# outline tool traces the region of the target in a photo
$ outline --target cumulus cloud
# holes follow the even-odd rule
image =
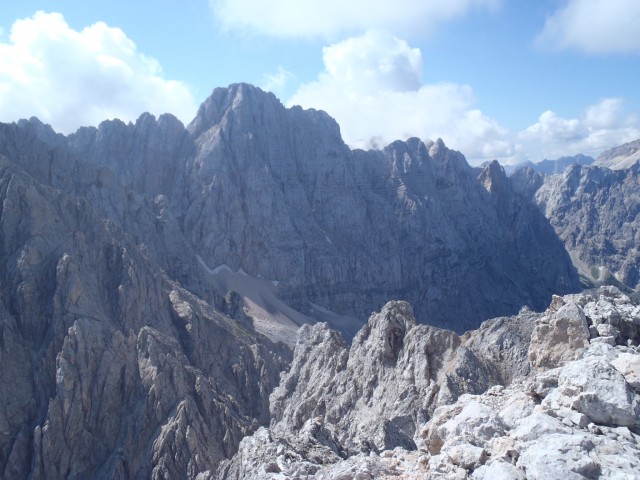
[[[414,136],[425,139],[442,138],[449,146],[463,151],[469,159],[500,158],[513,155],[513,146],[508,137],[508,131],[497,122],[473,107],[474,101],[472,87],[450,83],[422,84],[423,61],[420,50],[409,46],[405,41],[383,31],[377,30],[323,48],[324,70],[315,81],[301,86],[287,103],[325,110],[339,122],[345,141],[353,147],[366,148],[383,146],[395,140]]]
[[[378,29],[395,31],[428,33],[436,27],[438,23],[461,16],[473,8],[496,9],[503,0],[397,0],[392,2],[377,0],[209,0],[212,9],[224,27],[280,37],[329,37],[342,33]]]
[[[518,134],[518,150],[525,153],[529,160],[537,161],[547,158],[553,159],[565,155],[580,153],[595,155],[599,154],[602,150],[640,138],[640,122],[635,114],[625,114],[623,98],[606,98],[594,105],[589,106],[579,118],[564,118],[551,111],[544,112],[539,118],[537,122]]]
[[[94,125],[107,118],[119,118],[125,121],[133,120],[146,111],[156,114],[171,112],[184,122],[191,120],[196,112],[196,104],[188,87],[179,81],[167,80],[162,77],[162,69],[157,61],[138,52],[135,43],[121,30],[99,22],[77,31],[69,26],[61,14],[37,12],[33,17],[15,21],[6,41],[0,41],[0,121],[11,121],[36,116],[62,133],[68,133],[83,125]]]
[[[282,97],[290,83],[296,79],[295,75],[281,66],[273,73],[267,73],[263,75],[263,84],[260,86],[263,90],[273,92],[277,97]]]
[[[543,30],[537,40],[539,44],[549,47],[563,49],[571,48],[594,54],[634,52],[640,52],[640,2],[636,0],[569,0],[564,2],[564,6],[555,11],[547,20]]]

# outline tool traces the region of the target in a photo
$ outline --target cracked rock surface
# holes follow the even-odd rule
[[[584,293],[555,298],[545,314],[522,313],[516,317],[485,322],[480,329],[461,336],[415,324],[407,303],[391,302],[369,319],[348,350],[337,334],[320,325],[301,330],[291,368],[271,397],[272,424],[240,442],[239,453],[208,478],[231,479],[346,478],[465,479],[636,478],[640,469],[640,394],[636,378],[639,354],[640,305],[612,286]],[[613,345],[602,341],[593,325],[620,325],[627,334],[617,334]],[[495,345],[504,345],[513,357],[501,356]],[[327,364],[329,351],[334,353],[335,363]],[[502,368],[498,369],[496,359],[501,358]]]

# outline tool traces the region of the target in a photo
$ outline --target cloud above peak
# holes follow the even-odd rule
[[[341,42],[323,48],[323,59],[328,75],[336,81],[354,88],[358,88],[362,93],[371,93],[381,90],[404,91],[418,90],[421,85],[423,66],[422,56],[419,49],[410,47],[407,42],[381,30],[370,30],[361,36],[349,38]]]
[[[449,147],[462,151],[472,163],[495,159],[507,164],[525,160],[535,161],[580,153],[596,155],[601,151],[640,137],[640,122],[636,115],[626,113],[623,98],[605,98],[589,106],[577,118],[565,118],[551,110],[543,112],[535,123],[520,132],[509,131],[498,121],[477,108],[472,86],[444,82],[429,84],[422,81],[423,61],[420,50],[412,47],[405,41],[383,31],[377,30],[327,46],[323,50],[324,69],[314,81],[301,85],[286,104],[325,110],[339,122],[345,142],[355,148],[380,148],[396,140],[418,137],[424,140],[442,138]]]
[[[371,29],[383,29],[391,31],[402,31],[406,33],[429,33],[440,23],[463,15],[474,8],[495,9],[501,4],[503,0],[448,0],[444,2],[439,0],[397,0],[393,2],[377,0],[327,0],[323,1],[311,0],[209,0],[212,10],[225,28],[244,30],[249,32],[278,37],[333,37],[340,34],[359,32]]]
[[[475,108],[473,91],[470,86],[451,83],[422,84],[423,59],[419,49],[413,48],[405,41],[383,31],[375,30],[331,45],[323,49],[324,71],[320,73],[315,81],[302,85],[286,104],[325,110],[339,122],[344,140],[354,148],[378,148],[395,140],[416,137],[424,139],[442,138],[449,146],[463,151],[469,158],[506,157],[513,154],[512,147],[507,138],[507,130]]]
[[[538,121],[518,134],[518,148],[529,153],[537,152],[537,157],[529,158],[536,161],[546,158],[552,159],[565,155],[580,153],[591,155],[597,155],[604,150],[640,138],[640,121],[636,115],[626,113],[624,109],[624,100],[620,98],[605,98],[595,104],[588,106],[578,118],[565,118],[550,110],[541,114]]]
[[[103,22],[98,22],[79,31],[72,29],[61,14],[39,12],[29,18],[17,20],[13,25],[7,39],[0,39],[0,121],[8,122],[36,116],[62,133],[72,132],[80,126],[97,124],[106,118],[119,118],[125,121],[133,120],[146,111],[156,114],[171,112],[184,122],[193,118],[197,107],[189,88],[181,82],[163,79],[161,66],[157,61],[138,52],[136,45],[121,29],[111,27]]]
[[[547,20],[543,30],[537,39],[537,44],[553,49],[573,49],[592,54],[627,53],[640,52],[640,2],[636,0],[565,0],[564,6],[556,10]]]

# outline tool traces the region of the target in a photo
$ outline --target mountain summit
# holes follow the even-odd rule
[[[445,326],[460,333],[488,318],[517,312],[526,305],[539,310],[547,307],[553,295],[578,290],[581,283],[562,243],[543,214],[528,198],[514,191],[514,184],[496,162],[479,174],[441,141],[397,141],[377,151],[350,150],[341,139],[339,125],[323,111],[286,108],[272,95],[244,83],[215,90],[187,128],[169,113],[158,118],[144,113],[134,124],[113,120],[63,137],[36,119],[0,125],[0,476],[10,478],[209,478],[223,460],[237,453],[242,439],[271,422],[269,395],[280,385],[274,405],[280,405],[284,417],[296,419],[286,392],[296,392],[295,375],[282,383],[280,373],[291,365],[292,345],[315,346],[339,353],[324,357],[336,372],[345,366],[360,379],[350,383],[348,375],[337,377],[335,401],[299,406],[318,416],[325,410],[339,419],[370,417],[344,446],[349,452],[364,440],[374,448],[415,443],[412,433],[436,405],[432,400],[453,401],[462,392],[479,393],[494,380],[507,382],[528,367],[523,349],[511,348],[530,336],[526,308],[512,326],[509,318],[486,324],[477,342],[435,327]],[[369,410],[349,412],[362,399],[395,390],[412,410],[386,409],[385,401]],[[615,343],[614,329],[593,325],[599,336]],[[393,415],[383,426],[371,424],[379,411]],[[411,367],[413,358],[427,358],[427,371]],[[363,365],[346,365],[348,355],[365,360]],[[476,371],[474,358],[487,358],[490,362]],[[300,382],[300,396],[316,387]],[[371,311],[382,311],[360,330]],[[348,340],[317,322],[328,322]],[[314,420],[306,426],[318,433]]]
[[[392,297],[411,301],[419,321],[461,330],[477,326],[481,320],[499,314],[514,313],[524,304],[543,309],[552,292],[575,290],[577,282],[569,260],[545,218],[510,190],[505,177],[499,199],[486,190],[460,153],[448,149],[441,140],[426,144],[418,139],[395,142],[380,151],[351,151],[341,139],[338,125],[325,112],[283,107],[273,95],[244,84],[218,89],[205,101],[188,129],[195,146],[195,155],[186,160],[184,173],[188,204],[184,204],[184,230],[189,242],[209,265],[227,264],[234,269],[279,282],[279,295],[297,309],[308,313],[312,303],[361,320]]]
[[[199,276],[207,277],[201,263],[213,270],[220,266],[277,284],[277,298],[309,318],[323,310],[362,321],[391,298],[411,301],[418,321],[462,331],[477,326],[483,319],[517,312],[524,304],[536,309],[545,308],[553,293],[566,293],[580,288],[577,276],[564,249],[547,221],[530,203],[513,192],[506,177],[491,166],[477,178],[462,154],[448,149],[441,140],[425,143],[416,138],[392,143],[380,151],[350,150],[341,139],[339,125],[323,111],[284,108],[274,95],[243,83],[215,89],[186,129],[170,114],[156,119],[145,113],[134,125],[112,120],[62,139],[56,147],[73,159],[108,169],[124,187],[153,203],[161,196],[165,225],[161,247],[155,231],[143,231],[131,222],[124,205],[110,205],[110,219],[129,223],[135,237],[147,247],[161,266],[195,292],[213,298],[184,265],[200,268]],[[485,186],[501,184],[500,192]]]

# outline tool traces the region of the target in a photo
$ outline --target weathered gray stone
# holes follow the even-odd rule
[[[401,444],[377,454],[375,449],[366,454],[337,449],[345,458],[335,459],[336,446],[353,438],[352,422],[356,422],[364,433],[375,431],[374,421],[385,424],[385,410],[404,400],[390,378],[399,376],[397,372],[384,369],[404,362],[403,372],[413,361],[412,374],[404,379],[418,382],[418,371],[425,372],[424,345],[415,350],[413,333],[426,328],[404,318],[408,312],[406,304],[390,303],[356,336],[343,371],[330,366],[327,377],[322,374],[322,364],[331,362],[330,351],[345,352],[346,347],[334,337],[324,326],[303,327],[291,372],[283,376],[279,389],[286,385],[297,387],[286,396],[282,392],[272,397],[281,412],[301,404],[305,391],[312,392],[313,404],[323,402],[327,411],[338,396],[330,385],[347,372],[367,372],[366,379],[378,374],[377,384],[387,386],[364,396],[364,403],[343,411],[348,420],[344,423],[310,417],[302,427],[303,432],[326,430],[329,434],[297,434],[286,414],[271,426],[272,437],[257,455],[259,465],[270,465],[276,458],[272,452],[275,445],[287,444],[292,460],[287,469],[281,469],[279,478],[294,478],[297,465],[317,465],[316,478],[392,477],[411,478],[545,478],[634,478],[640,461],[640,437],[629,427],[640,397],[612,364],[621,358],[619,368],[634,363],[639,353],[632,347],[577,343],[560,328],[549,330],[556,337],[549,341],[559,353],[563,348],[578,360],[554,360],[555,369],[531,371],[512,377],[506,386],[496,385],[479,394],[462,393],[454,401],[427,412],[426,424],[416,430],[414,438],[418,452]],[[532,339],[541,342],[539,326],[554,322],[557,327],[568,317],[582,322],[581,309],[590,311],[605,298],[615,302],[619,322],[625,322],[636,309],[632,300],[618,292],[603,289],[589,293],[555,298],[547,314],[538,316]],[[440,364],[425,363],[446,373],[435,378],[448,379],[452,369],[467,373],[479,362],[489,366],[498,356],[494,350],[477,348],[486,338],[515,338],[501,330],[510,323],[497,323],[466,334],[461,341],[454,341],[449,352]],[[356,391],[363,391],[359,375],[350,374],[351,384]],[[237,455],[228,464],[237,470],[242,468],[242,461]],[[324,395],[306,385],[307,381],[323,386]],[[376,413],[362,418],[352,411],[361,409]],[[520,355],[506,357],[518,366]],[[367,364],[368,370],[358,370],[357,364]],[[414,403],[406,412],[420,408]],[[459,384],[469,386],[474,383],[466,381]],[[324,454],[317,454],[319,448],[325,448]]]
[[[484,448],[479,447],[469,444],[457,444],[447,448],[445,452],[453,464],[468,470],[469,469],[477,468],[485,463],[487,458],[486,452]]]
[[[543,176],[537,173],[521,173],[512,180],[512,185],[535,202],[548,219],[564,243],[584,281],[593,285],[611,284],[636,290],[640,283],[640,251],[635,246],[640,244],[640,231],[638,219],[640,203],[640,163],[632,160],[626,169],[612,170],[599,165],[610,164],[608,160],[589,166],[572,165],[562,174]]]
[[[473,471],[471,478],[474,480],[527,480],[523,470],[518,468],[510,463],[502,461],[494,461],[487,465],[484,465]]]
[[[538,442],[525,448],[521,453],[516,466],[526,469],[526,479],[543,480],[554,478],[572,479],[599,478],[601,469],[597,462],[588,455],[595,449],[594,442],[586,435],[552,434],[545,436]]]
[[[580,360],[568,363],[562,370],[559,376],[557,394],[552,401],[583,413],[596,423],[608,425],[635,426],[640,426],[640,400],[621,373],[608,362],[600,357],[587,357]],[[551,399],[549,395],[543,403]]]
[[[611,361],[611,365],[623,375],[627,383],[638,393],[640,393],[640,355],[627,352],[622,352],[615,360]]]
[[[517,440],[527,442],[538,439],[544,435],[562,433],[571,433],[571,430],[566,427],[558,420],[548,415],[539,413],[534,413],[522,419],[511,433],[511,436]]]
[[[529,359],[533,369],[537,371],[556,368],[575,358],[576,350],[588,347],[590,336],[586,319],[583,310],[574,302],[559,306],[558,311],[548,311],[536,326],[533,332],[529,349]]]

